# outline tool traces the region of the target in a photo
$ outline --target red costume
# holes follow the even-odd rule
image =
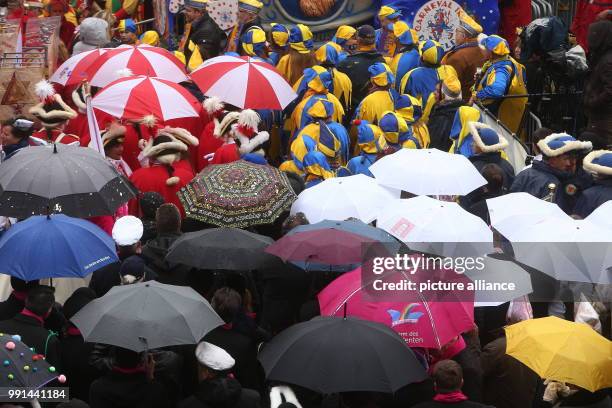
[[[139,146],[139,142],[142,138],[145,142],[152,139],[151,128],[141,124],[125,124],[126,129],[127,129],[124,141],[124,151],[122,157],[133,171],[142,167],[138,158],[141,153],[141,147]]]
[[[48,134],[46,129],[42,129],[33,133],[32,137],[45,141],[49,141],[64,144],[72,144],[74,143],[79,144],[80,141],[79,137],[73,134],[68,134],[56,129],[51,129],[51,140],[49,140]],[[31,145],[39,145],[35,141],[31,141]]]
[[[68,122],[65,128],[65,132],[71,134],[79,136],[80,146],[87,147],[91,140],[89,132],[89,128],[86,114],[79,112],[78,116]]]
[[[169,165],[173,170],[171,176],[167,165],[154,163],[151,167],[137,169],[130,177],[130,181],[137,187],[140,192],[145,192],[154,191],[163,196],[166,202],[175,204],[179,209],[183,217],[185,216],[184,209],[177,196],[177,192],[190,181],[194,178],[194,173],[185,166],[178,163]],[[129,211],[131,215],[140,216],[140,211],[138,199],[134,199],[129,202]],[[178,177],[178,183],[170,186],[166,184],[169,177]]]
[[[224,143],[220,138],[216,138],[214,135],[215,122],[211,121],[205,127],[200,136],[195,163],[197,172],[199,172],[209,164],[210,164],[209,160],[212,156]]]
[[[531,0],[517,0],[505,2],[507,1],[500,2],[500,14],[501,18],[499,30],[499,35],[508,41],[512,50],[514,47],[517,36],[516,29],[519,27],[527,26],[532,20]]]
[[[219,148],[215,152],[211,164],[225,164],[240,160],[241,158],[238,148],[236,144],[232,142],[224,144]]]

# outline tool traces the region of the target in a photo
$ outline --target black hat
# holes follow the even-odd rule
[[[65,301],[63,308],[63,312],[65,317],[69,320],[79,311],[86,305],[95,299],[96,299],[96,293],[91,289],[87,287],[81,287],[74,291],[72,295]]]
[[[126,284],[130,284],[139,282],[143,280],[145,272],[145,264],[143,258],[137,255],[132,255],[124,260],[121,265],[120,268],[121,283],[124,285]]]
[[[362,42],[368,44],[374,44],[376,36],[376,33],[374,28],[370,25],[363,25],[358,28],[357,35],[358,39]]]

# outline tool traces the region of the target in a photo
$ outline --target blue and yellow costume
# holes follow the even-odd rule
[[[438,42],[431,40],[426,40],[420,48],[421,56],[421,66],[410,71],[401,79],[400,86],[400,93],[404,94],[408,94],[417,98],[425,106],[429,97],[435,90],[438,83],[441,82],[444,76],[444,69],[439,65],[444,55],[444,50]]]
[[[335,175],[328,163],[324,154],[318,151],[311,151],[304,156],[305,187],[308,188],[312,187],[322,182],[323,180],[335,177]]]
[[[338,52],[338,62],[342,61],[349,55],[346,49],[346,41],[354,37],[357,31],[355,28],[347,25],[342,25],[338,27],[338,28],[334,36],[331,41],[332,43],[337,45],[336,49]]]
[[[240,45],[241,37],[246,26],[242,23],[238,22],[231,31],[228,37],[227,42],[226,51],[231,51],[236,52],[240,49]],[[257,0],[238,0],[238,6],[239,10],[242,10],[255,15],[259,14],[259,13],[263,7],[263,3]]]
[[[253,57],[251,58],[272,64],[272,60],[267,57],[267,43],[266,34],[264,30],[258,27],[252,27],[246,31],[242,37],[241,41],[242,49],[246,56]]]
[[[418,141],[421,148],[428,148],[430,143],[429,131],[423,117],[423,111],[421,103],[418,99],[410,95],[401,95],[396,99],[395,112],[406,121],[406,122],[412,129],[412,134]]]
[[[393,24],[393,31],[399,44],[399,47],[391,63],[391,69],[396,79],[396,89],[400,92],[401,79],[410,71],[415,68],[419,67],[421,56],[419,50],[419,45],[418,36],[415,30],[411,29],[404,21],[399,21]]]
[[[473,147],[473,138],[470,131],[469,122],[477,122],[481,120],[480,112],[478,109],[468,106],[461,106],[456,112],[455,116],[449,137],[453,142],[449,152],[452,153],[461,154],[469,158],[474,154]]]
[[[421,143],[414,135],[411,128],[405,120],[397,113],[393,111],[388,111],[383,114],[379,124],[380,128],[384,133],[385,140],[390,146],[396,149],[404,148],[417,149],[422,147]]]
[[[378,17],[382,27],[376,30],[376,35],[375,39],[376,49],[379,52],[385,57],[393,58],[396,52],[396,46],[397,48],[392,26],[401,16],[401,11],[389,6],[384,6],[379,10]]]
[[[291,27],[289,34],[289,45],[291,49],[301,54],[308,54],[312,52],[314,45],[312,32],[308,27],[302,24],[298,24]],[[293,75],[291,68],[290,59],[291,55],[288,54],[281,57],[276,67],[283,77],[289,82]]]
[[[527,98],[502,98],[507,95],[519,95],[527,93],[524,67],[510,56],[510,49],[506,40],[496,35],[487,36],[482,34],[478,36],[480,46],[492,53],[492,59],[486,62],[482,68],[483,74],[481,79],[476,85],[475,96],[513,132],[517,133],[525,108]]]
[[[355,119],[366,120],[371,123],[377,124],[384,111],[394,110],[395,100],[398,94],[393,88],[395,78],[387,64],[381,63],[375,63],[368,68],[370,75],[370,80],[375,87],[362,101],[357,108],[355,112]]]
[[[286,52],[289,46],[288,44],[289,36],[289,31],[286,26],[276,23],[271,23],[270,40],[273,46],[273,49],[277,49],[278,51],[274,50],[270,52],[269,57],[272,62],[272,64],[276,66],[281,58]]]
[[[357,132],[357,143],[360,151],[358,155],[354,157],[348,162],[347,167],[352,175],[363,174],[370,177],[374,177],[368,168],[376,161],[378,155],[388,147],[382,130],[377,126],[364,121],[355,121]]]

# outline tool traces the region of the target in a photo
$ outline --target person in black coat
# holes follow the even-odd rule
[[[25,306],[25,301],[29,290],[40,285],[38,280],[27,282],[15,277],[11,277],[10,280],[13,290],[7,299],[0,303],[0,321],[10,319],[22,311]]]
[[[461,85],[446,78],[439,87],[439,100],[432,109],[429,120],[427,124],[430,136],[430,144],[429,148],[435,148],[447,152],[451,149],[452,141],[449,136],[457,110],[464,105],[462,98]]]
[[[341,72],[345,73],[351,80],[352,84],[352,91],[351,106],[353,110],[356,108],[369,92],[370,84],[370,75],[368,69],[371,65],[379,62],[384,63],[383,55],[376,51],[375,39],[376,35],[374,28],[369,25],[362,25],[357,32],[357,52],[348,56],[338,64],[337,69]],[[349,121],[353,118],[353,113],[351,112],[346,115]]]
[[[171,406],[165,389],[162,384],[156,381],[153,377],[155,366],[155,361],[152,356],[117,347],[115,350],[112,371],[93,382],[90,387],[89,400],[91,408],[166,408]]]
[[[452,360],[441,360],[434,365],[433,372],[433,377],[436,394],[432,401],[417,404],[414,408],[491,408],[493,407],[469,400],[467,396],[462,393],[462,387],[464,382],[463,371],[460,365],[456,362]]]
[[[481,169],[481,173],[487,181],[486,185],[479,188],[474,193],[470,194],[471,205],[466,210],[484,220],[487,225],[491,225],[488,207],[486,200],[500,196],[504,194],[504,173],[498,165],[491,163],[486,165]]]
[[[60,342],[63,371],[67,378],[67,386],[70,387],[70,396],[85,401],[89,401],[89,388],[92,382],[100,376],[101,372],[95,369],[89,362],[89,357],[95,344],[85,342],[79,330],[72,323],[68,323],[63,336]],[[92,289],[85,287],[81,287],[74,292],[66,301],[63,308],[64,315],[69,320],[86,305],[97,297]]]
[[[592,186],[583,191],[582,195],[578,199],[573,213],[580,217],[584,218],[591,214],[594,210],[604,203],[608,201],[612,200],[612,151],[608,150],[602,150],[589,153],[583,161],[584,170],[593,174],[595,178]]]
[[[242,387],[239,381],[229,375],[230,370],[234,367],[235,361],[225,350],[213,344],[204,341],[198,344],[195,353],[198,363],[198,375],[199,383],[193,395],[185,399],[178,404],[177,408],[260,408],[260,397],[257,392]]]
[[[548,199],[551,192],[549,186],[555,186],[552,200],[563,210],[570,215],[573,211],[572,204],[573,197],[577,192],[577,188],[570,182],[576,171],[576,154],[592,148],[591,142],[579,141],[569,135],[562,133],[549,135],[537,143],[538,148],[542,154],[542,160],[533,162],[531,167],[520,172],[516,177],[509,192],[526,192],[540,199]]]
[[[51,312],[54,302],[54,288],[41,285],[30,290],[25,301],[25,306],[23,310],[11,319],[0,321],[0,332],[15,335],[20,335],[22,342],[34,349],[35,353],[44,355],[48,363],[56,368],[61,373],[60,343],[57,334],[44,328],[45,319]]]
[[[481,174],[484,166],[491,163],[495,164],[501,168],[503,172],[503,183],[504,189],[509,190],[515,178],[515,171],[511,163],[502,157],[502,151],[508,147],[508,142],[504,137],[500,135],[487,125],[477,122],[469,122],[470,132],[473,137],[473,150],[475,154],[469,158],[472,163]]]

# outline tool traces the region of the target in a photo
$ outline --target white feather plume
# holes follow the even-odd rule
[[[155,126],[157,122],[157,118],[153,115],[147,115],[143,117],[139,122],[145,126],[151,128]]]
[[[218,97],[214,96],[212,96],[203,101],[203,106],[204,108],[208,114],[212,114],[216,112],[224,109],[224,106],[222,102]]]
[[[48,81],[43,79],[35,84],[35,94],[39,97],[41,101],[43,101],[54,96],[56,92],[52,84]]]
[[[259,115],[254,110],[248,109],[244,109],[246,110],[241,111],[238,119],[238,124],[248,127],[256,131],[258,130],[258,126],[260,121]]]

